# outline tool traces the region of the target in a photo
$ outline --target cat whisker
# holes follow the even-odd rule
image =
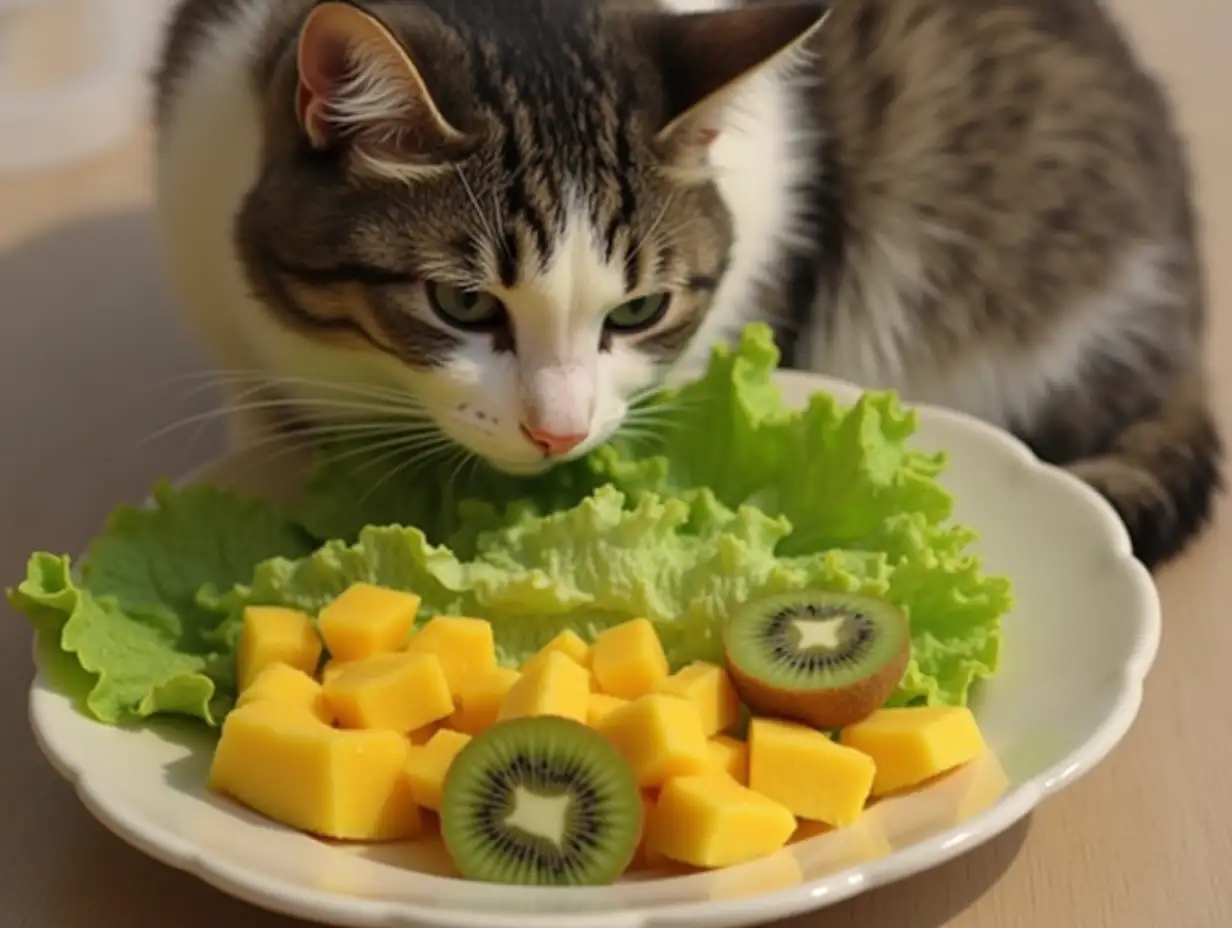
[[[195,448],[200,441],[208,425],[217,420],[216,416],[205,417],[204,413],[197,425],[196,429],[186,443],[189,449]],[[249,400],[254,393],[259,392],[260,386],[245,391],[235,397],[231,398],[231,402],[226,404],[227,409],[233,408],[237,405]],[[201,392],[203,388],[199,388],[191,392],[184,398],[190,397]],[[157,433],[149,438],[151,442],[159,437]]]
[[[665,416],[666,417],[626,419],[627,427],[652,431],[658,434],[663,434],[672,430],[677,424],[675,417]]]
[[[646,436],[659,433],[652,428],[638,423],[626,423],[617,429],[615,435],[621,437]]]
[[[371,438],[399,435],[407,436],[423,434],[425,430],[408,430],[405,421],[393,420],[384,421],[369,420],[360,422],[325,422],[301,426],[291,430],[274,432],[257,441],[244,444],[240,450],[249,452],[271,445],[290,443],[305,449],[319,448],[321,442],[340,440],[362,441]]]
[[[268,384],[257,384],[239,391],[217,410],[210,410],[197,414],[196,421],[207,421],[218,415],[225,415],[234,411],[268,409],[336,410],[361,413],[373,412],[399,417],[406,421],[411,422],[429,418],[422,404],[408,402],[379,400],[314,398],[294,396],[269,396],[253,400],[268,388]],[[171,431],[192,423],[193,416],[166,428]]]
[[[410,431],[397,425],[366,425],[362,428],[358,423],[353,430],[341,430],[334,428],[324,428],[303,434],[302,432],[291,433],[297,437],[322,440],[326,444],[336,440],[344,440],[358,448],[360,452],[370,448],[378,439],[383,441],[387,439],[421,440],[426,441],[435,437],[433,430],[425,429]]]
[[[385,399],[422,409],[422,404],[409,392],[395,388],[372,384],[321,380],[291,375],[282,375],[256,370],[225,369],[193,372],[169,379],[167,385],[188,381],[207,381],[206,385],[195,387],[196,391],[211,386],[250,381],[268,386],[303,386],[355,396]]]
[[[649,400],[654,397],[671,391],[676,388],[663,383],[655,383],[638,391],[631,395],[627,401],[627,405],[632,406]]]
[[[463,469],[469,462],[473,455],[469,450],[459,445],[460,455],[460,459],[454,467],[446,484],[451,490],[455,489]]]
[[[320,444],[311,439],[327,440],[334,438],[363,440],[370,437],[388,437],[392,431],[400,441],[411,443],[417,440],[426,442],[432,437],[415,433],[407,434],[398,426],[374,425],[367,423],[347,423],[344,432],[339,432],[339,424],[322,423],[319,427],[308,427],[292,432],[279,432],[263,436],[261,440],[243,443],[236,449],[247,460],[241,470],[247,472],[258,466],[267,467],[272,463],[293,454],[309,452],[318,455],[317,462],[326,463],[349,456],[353,449],[349,447],[339,451],[325,451]],[[359,451],[368,450],[377,442],[369,442],[362,445]],[[269,448],[274,448],[273,453],[265,454],[256,453]]]
[[[658,215],[648,228],[646,232],[628,254],[626,258],[626,262],[630,262],[634,259],[656,231],[666,216],[674,198],[674,190],[666,197],[663,205]]]
[[[464,480],[474,479],[478,475],[479,470],[483,463],[483,459],[479,455],[471,453],[470,458],[470,471],[469,475],[464,475]]]
[[[428,462],[434,455],[430,453],[418,457],[408,454],[406,459],[389,469],[385,476],[374,482],[355,505],[360,506],[370,498],[380,487],[399,474],[416,465],[422,466]]]
[[[425,460],[427,453],[453,442],[446,436],[431,436],[419,442],[414,440],[415,436],[395,436],[380,441],[376,441],[335,452],[325,452],[321,458],[322,462],[331,466],[358,457],[362,458],[355,467],[356,471],[372,468],[389,459],[403,453],[414,459],[418,456],[419,462]]]
[[[160,429],[143,441],[142,446],[188,426],[242,412],[251,412],[285,410],[314,411],[331,410],[372,415],[402,416],[408,429],[431,426],[429,421],[384,404],[321,400],[311,400],[300,398],[273,398],[247,403],[233,404],[187,417]]]
[[[508,252],[503,236],[498,236],[494,227],[488,218],[478,198],[466,177],[462,167],[457,164],[453,164],[454,170],[470,201],[474,208],[476,215],[489,238],[498,247],[505,248],[505,256],[508,258],[512,257]]]
[[[380,443],[375,443],[363,449],[347,449],[341,452],[324,454],[319,460],[323,466],[336,466],[362,452],[369,453],[371,457],[359,463],[356,468],[356,472],[381,467],[392,460],[398,460],[397,467],[401,468],[407,461],[421,465],[430,460],[440,450],[447,446],[434,444],[428,446],[426,451],[416,453],[421,447],[404,438]],[[359,503],[368,500],[375,488],[384,478],[377,480],[360,499]]]
[[[631,411],[625,416],[625,421],[631,424],[653,424],[662,423],[676,418],[677,410],[660,407],[652,407]]]
[[[657,391],[653,394],[640,400],[642,404],[634,408],[640,411],[650,411],[668,408],[685,408],[705,403],[707,397],[683,392],[674,387]]]
[[[631,406],[625,416],[632,421],[643,421],[664,418],[673,418],[682,413],[686,413],[703,405],[705,401],[699,397],[682,398],[678,397],[668,397],[657,402],[644,400],[642,405]]]
[[[692,217],[683,220],[662,230],[661,231],[661,237],[668,239],[679,237],[694,226],[704,221],[697,217]]]
[[[357,470],[368,470],[377,469],[393,460],[397,460],[397,466],[426,467],[434,458],[448,451],[454,446],[450,440],[437,440],[420,444],[407,441],[375,443],[366,450],[370,457],[357,466]],[[331,459],[331,463],[336,463],[352,455],[344,454]]]
[[[385,435],[394,433],[408,436],[430,434],[436,431],[435,424],[430,422],[412,422],[399,418],[387,419],[389,420],[374,419],[351,422],[325,423],[294,429],[291,434],[305,434],[309,437],[334,438],[343,438],[361,440],[367,435]]]
[[[663,430],[672,424],[671,417],[652,418],[640,417],[626,420],[630,427],[639,427]]]
[[[666,437],[660,432],[643,431],[635,429],[621,429],[612,438],[630,442],[639,447],[647,450],[665,443]]]
[[[290,455],[310,453],[314,450],[315,446],[308,442],[297,440],[295,436],[281,432],[263,436],[260,441],[246,442],[230,449],[241,459],[235,476],[242,478],[257,470],[269,470],[269,465]],[[274,449],[272,453],[256,453],[270,448]]]

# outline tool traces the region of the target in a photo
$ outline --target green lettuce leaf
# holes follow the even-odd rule
[[[639,616],[652,621],[674,668],[695,660],[722,660],[721,637],[724,619],[741,603],[776,593],[814,589],[856,591],[884,597],[904,608],[912,624],[914,654],[893,703],[964,703],[972,681],[992,674],[999,654],[995,619],[1010,606],[1007,582],[981,577],[974,559],[964,554],[970,532],[932,527],[918,514],[897,517],[884,529],[890,553],[835,550],[782,558],[774,550],[793,530],[789,521],[749,507],[729,510],[707,489],[667,498],[644,492],[632,503],[611,486],[602,488],[574,508],[540,517],[525,512],[510,525],[478,536],[476,559],[463,563],[446,548],[431,545],[419,529],[384,527],[364,528],[355,544],[332,542],[300,561],[280,558],[259,565],[252,584],[238,588],[227,601],[231,636],[238,636],[243,608],[252,604],[289,606],[314,614],[353,583],[362,581],[418,593],[423,599],[422,616],[459,613],[484,617],[492,623],[501,661],[516,667],[565,627],[591,640],[602,629]]]
[[[590,458],[567,462],[540,476],[516,477],[499,471],[477,459],[462,462],[458,457],[431,455],[416,463],[392,459],[385,453],[366,449],[361,441],[338,441],[322,445],[316,453],[305,482],[304,494],[292,513],[301,526],[318,541],[353,541],[369,526],[397,525],[419,528],[433,544],[449,543],[462,557],[471,554],[477,527],[500,524],[507,509],[519,511],[529,507],[542,513],[573,506],[603,483],[605,477]]]
[[[631,507],[619,490],[605,486],[574,508],[542,517],[525,513],[511,525],[478,536],[478,557],[463,563],[446,548],[432,546],[418,528],[366,527],[355,544],[331,542],[303,560],[275,559],[258,566],[252,584],[239,587],[229,599],[231,639],[237,636],[244,605],[288,605],[314,614],[354,582],[362,581],[414,592],[422,597],[421,616],[459,612],[491,620],[501,660],[513,666],[526,659],[566,627],[590,639],[604,628],[640,616],[654,623],[674,666],[698,659],[719,659],[722,620],[736,604],[756,596],[811,587],[884,591],[890,582],[884,557],[835,551],[792,560],[775,557],[774,547],[791,525],[748,507],[734,512],[721,505],[707,490],[667,499],[644,493]]]
[[[577,531],[570,511],[605,485],[620,491],[627,507],[681,500],[691,507],[717,506],[733,512],[753,507],[775,527],[774,540],[757,545],[735,569],[737,579],[754,587],[767,560],[799,570],[810,555],[879,556],[886,567],[886,595],[909,611],[916,634],[916,652],[900,698],[965,703],[972,683],[996,672],[1000,646],[1000,617],[1013,605],[1007,580],[981,574],[978,559],[968,552],[974,534],[948,523],[953,499],[937,480],[946,465],[945,453],[926,453],[911,447],[918,417],[891,392],[867,391],[849,406],[824,393],[814,394],[804,409],[788,409],[773,378],[779,358],[769,327],[753,324],[735,346],[716,346],[704,376],[649,402],[660,433],[653,442],[614,441],[537,479],[517,480],[483,467],[467,469],[467,478],[431,468],[409,481],[388,480],[370,497],[371,508],[354,506],[363,484],[326,453],[319,457],[299,519],[318,537],[360,538],[364,525],[390,523],[419,526],[429,542],[445,544],[461,557],[495,557],[504,546],[506,566],[539,566],[565,584],[574,541],[561,530],[539,549],[529,547],[517,533],[535,525],[534,538],[563,524]],[[677,559],[648,544],[643,553],[627,553],[628,570],[642,578],[640,589],[654,591],[658,601],[624,599],[613,609],[622,616],[641,611],[661,622],[663,632],[714,622],[729,598],[704,614],[681,602],[672,568]],[[599,574],[582,572],[574,583],[602,600]],[[668,605],[677,610],[683,625],[667,625]]]
[[[952,513],[952,496],[935,480],[945,467],[945,454],[926,454],[908,447],[918,425],[915,411],[904,410],[893,392],[868,391],[848,407],[826,393],[814,393],[804,410],[788,410],[773,379],[778,357],[768,328],[751,325],[736,348],[716,347],[706,376],[660,398],[663,437],[657,459],[634,458],[607,448],[591,465],[627,492],[642,490],[667,493],[693,487],[707,487],[727,506],[752,504],[770,514],[787,516],[795,530],[781,544],[779,553],[796,554],[835,548],[868,548],[882,522],[901,513],[920,513],[931,523],[940,523]]]
[[[185,714],[211,722],[228,709],[235,688],[233,649],[217,635],[221,616],[209,605],[213,590],[227,590],[251,576],[254,565],[275,555],[300,556],[312,550],[309,542],[291,520],[267,504],[212,487],[174,489],[164,483],[155,488],[151,508],[120,507],[111,515],[105,533],[93,542],[77,572],[68,557],[38,551],[29,560],[25,579],[7,594],[13,607],[27,616],[39,636],[40,652],[60,651],[66,660],[57,662],[61,678],[69,665],[78,668],[77,679],[90,681],[82,702],[86,711],[102,722],[117,723],[161,713]]]
[[[809,588],[857,590],[886,597],[906,610],[913,629],[914,655],[894,702],[966,703],[972,684],[996,671],[1001,643],[1000,618],[1012,605],[1009,581],[982,574],[969,529],[949,523],[953,500],[938,481],[946,457],[910,448],[917,420],[891,393],[868,392],[850,406],[818,393],[804,409],[787,409],[773,377],[778,355],[767,326],[750,326],[736,346],[715,348],[705,376],[647,402],[662,432],[653,441],[617,439],[580,459],[528,480],[444,459],[420,461],[411,469],[359,444],[323,447],[308,477],[306,494],[291,514],[214,488],[156,489],[153,509],[118,509],[75,574],[68,559],[41,552],[30,558],[26,578],[8,597],[39,631],[41,653],[58,653],[57,673],[98,719],[115,722],[167,711],[217,721],[234,697],[234,652],[242,609],[248,603],[286,604],[313,613],[357,579],[415,591],[424,599],[424,615],[460,611],[492,620],[503,661],[516,664],[567,626],[588,637],[617,622],[643,615],[656,625],[674,664],[717,656],[723,620],[737,604],[755,596]]]
[[[926,454],[908,447],[917,425],[915,412],[902,409],[895,393],[870,391],[848,408],[824,392],[814,395],[804,410],[788,409],[773,378],[779,356],[768,326],[748,326],[737,346],[716,346],[705,376],[650,401],[659,433],[653,441],[627,441],[619,437],[579,461],[567,462],[538,477],[515,478],[481,464],[460,467],[451,459],[431,459],[401,475],[379,451],[365,456],[362,445],[332,444],[318,453],[295,516],[316,539],[353,541],[367,525],[396,524],[420,528],[432,543],[448,544],[464,557],[472,555],[476,523],[493,528],[523,512],[545,514],[572,507],[609,482],[633,501],[643,492],[669,496],[704,487],[729,508],[749,504],[789,519],[794,531],[782,540],[779,554],[801,554],[837,548],[864,548],[884,520],[903,512],[923,514],[931,524],[946,520],[952,511],[952,498],[935,479],[945,467],[945,454]]]
[[[915,703],[965,705],[974,682],[991,677],[999,666],[1002,637],[999,619],[1013,607],[1012,588],[1007,578],[982,574],[978,558],[968,550],[976,534],[963,526],[930,524],[922,513],[902,513],[886,519],[868,545],[882,551],[893,566],[884,597],[904,609],[912,628],[912,658],[893,704]]]

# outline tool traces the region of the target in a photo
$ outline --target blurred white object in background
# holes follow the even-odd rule
[[[0,171],[31,170],[61,166],[98,155],[129,137],[147,116],[150,99],[149,78],[164,18],[172,0],[0,0]]]

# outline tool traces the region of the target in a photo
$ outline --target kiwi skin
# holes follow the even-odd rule
[[[861,721],[886,704],[902,680],[911,655],[909,626],[903,613],[887,601],[855,594],[807,591],[796,594],[787,594],[745,604],[729,621],[724,634],[725,663],[733,685],[742,699],[754,714],[806,724],[819,729],[839,729]],[[734,646],[731,632],[737,623],[762,620],[778,605],[810,603],[850,605],[878,615],[881,621],[901,624],[897,631],[903,643],[889,659],[858,679],[840,686],[820,685],[813,687],[784,686],[749,671],[742,663],[738,647]]]
[[[473,881],[519,885],[601,885],[614,882],[628,869],[640,844],[644,828],[643,801],[633,770],[619,753],[599,732],[571,719],[551,716],[534,716],[498,723],[470,741],[453,761],[444,784],[440,817],[445,846],[462,876]],[[574,856],[566,866],[558,866],[533,851],[542,842],[503,825],[504,798],[512,787],[539,784],[551,792],[569,792],[576,782],[567,771],[581,763],[585,771],[581,786],[590,793],[594,813],[610,815],[607,828],[591,833],[597,841],[572,841]],[[526,851],[508,856],[484,836],[484,828]]]

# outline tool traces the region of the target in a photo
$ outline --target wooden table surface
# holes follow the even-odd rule
[[[148,137],[87,165],[43,175],[0,177],[0,435],[0,559],[6,584],[15,580],[30,549],[79,550],[115,502],[140,500],[155,477],[183,471],[220,448],[217,428],[196,436],[144,443],[159,428],[213,402],[177,378],[205,362],[180,334],[158,268],[150,216]],[[1225,928],[1232,925],[1232,725],[1228,720],[1232,617],[1232,508],[1225,499],[1215,526],[1197,547],[1160,575],[1166,630],[1139,722],[1106,763],[1007,834],[943,868],[789,923],[794,928],[1039,928],[1051,920],[1067,928]],[[98,826],[39,754],[27,726],[25,697],[32,672],[27,624],[0,608],[0,731],[5,743],[0,769],[5,822],[0,829],[0,924],[7,928],[283,928],[300,923],[259,911],[140,855]],[[1223,428],[1232,433],[1232,228],[1232,69],[1232,4],[1225,0],[1115,0],[1149,60],[1170,82],[1193,147],[1211,272],[1215,388]]]

